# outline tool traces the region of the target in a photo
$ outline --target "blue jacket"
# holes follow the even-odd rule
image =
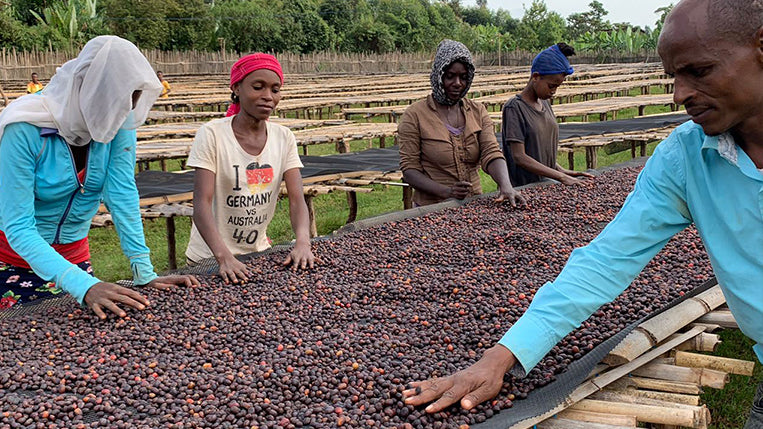
[[[145,284],[156,278],[145,243],[134,171],[136,152],[136,130],[120,130],[110,143],[92,142],[88,148],[86,177],[83,184],[78,180],[72,152],[67,143],[59,136],[27,123],[13,123],[6,127],[0,143],[0,229],[6,234],[9,244],[30,266],[36,274],[45,280],[53,281],[82,303],[89,288],[100,281],[66,260],[49,245],[54,243],[67,244],[87,237],[92,219],[103,200],[111,213],[124,254],[129,258],[136,285]]]
[[[634,189],[613,221],[588,245],[573,251],[565,267],[556,279],[539,289],[527,311],[501,339],[500,343],[512,351],[526,372],[535,366],[554,345],[591,315],[597,308],[617,297],[665,245],[672,236],[694,223],[702,239],[721,288],[742,332],[756,342],[753,349],[763,363],[763,256],[763,175],[743,150],[736,145],[730,135],[706,136],[699,125],[687,121],[658,146],[638,177]],[[735,155],[725,155],[719,139],[723,139]]]

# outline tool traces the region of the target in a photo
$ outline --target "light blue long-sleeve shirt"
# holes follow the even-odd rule
[[[52,280],[82,303],[89,288],[100,281],[65,259],[51,247],[52,243],[71,243],[85,238],[89,231],[91,221],[103,200],[111,212],[123,252],[129,259],[136,284],[145,284],[156,278],[145,241],[139,207],[139,198],[134,176],[136,149],[136,130],[120,130],[110,143],[91,142],[87,156],[87,168],[84,183],[78,180],[71,150],[63,139],[55,133],[45,134],[39,127],[26,123],[13,123],[6,126],[0,145],[0,228],[5,234],[12,249],[26,261],[37,275],[46,280]]]
[[[675,234],[694,223],[705,245],[712,265],[729,307],[743,333],[757,342],[753,349],[763,363],[763,175],[744,151],[737,146],[730,135],[706,136],[699,125],[687,121],[658,146],[639,175],[634,189],[615,218],[589,245],[574,250],[559,277],[539,289],[527,311],[509,330],[499,342],[513,352],[525,372],[535,366],[561,339],[587,319],[600,306],[616,298]]]

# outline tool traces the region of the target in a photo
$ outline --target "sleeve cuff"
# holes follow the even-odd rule
[[[87,273],[75,265],[74,265],[61,274],[58,281],[62,289],[66,291],[74,297],[80,305],[83,305],[85,296],[91,287],[100,282],[101,280]]]
[[[518,377],[524,377],[548,352],[555,344],[550,341],[553,336],[544,326],[529,315],[525,314],[504,334],[499,343],[511,351],[517,360],[517,364],[510,370],[511,374]]]
[[[131,268],[133,275],[133,281],[135,285],[142,286],[147,284],[159,276],[155,273],[148,254],[143,254],[130,258]]]

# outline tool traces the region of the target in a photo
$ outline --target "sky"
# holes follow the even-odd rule
[[[661,7],[677,3],[677,0],[599,0],[609,13],[604,19],[614,23],[627,22],[637,26],[654,28],[655,23],[660,16],[653,11]],[[565,18],[572,13],[587,11],[590,0],[544,0],[549,10],[557,12]],[[509,11],[512,17],[521,18],[524,11],[523,5],[529,7],[533,0],[487,0],[488,9],[503,9]],[[462,4],[466,6],[472,6],[476,4],[476,0],[463,0]]]

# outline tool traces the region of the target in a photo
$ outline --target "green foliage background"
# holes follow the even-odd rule
[[[223,47],[239,52],[257,51],[307,53],[322,51],[369,53],[432,51],[444,37],[464,42],[474,53],[519,50],[538,51],[560,41],[579,45],[579,50],[598,52],[613,50],[632,52],[654,48],[661,21],[656,22],[655,29],[635,28],[626,23],[613,24],[603,19],[608,13],[599,1],[593,0],[588,9],[565,18],[548,8],[543,0],[532,0],[521,19],[514,18],[505,10],[489,10],[485,1],[478,1],[476,6],[463,6],[460,0],[161,0],[0,0],[0,48],[33,49],[78,49],[90,38],[103,34],[114,34],[132,41],[144,49],[177,50],[218,50]],[[656,12],[667,12],[669,6]]]

